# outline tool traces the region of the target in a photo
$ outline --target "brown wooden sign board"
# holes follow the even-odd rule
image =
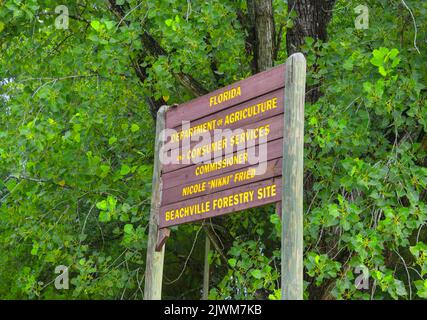
[[[218,90],[185,103],[169,111],[166,115],[166,128],[174,128],[182,124],[182,121],[193,121],[210,115],[214,113],[236,105],[284,87],[285,81],[285,68],[283,64],[267,71],[258,74]]]
[[[260,141],[273,141],[283,137],[283,114],[254,123],[249,124],[240,129],[232,131],[228,134],[217,134],[210,136],[209,141],[205,142],[202,139],[201,142],[195,141],[188,144],[188,150],[184,150],[183,148],[170,150],[165,150],[164,156],[169,158],[177,163],[166,165],[163,168],[163,172],[165,173],[183,168],[192,164],[198,164],[202,162],[203,157],[207,157],[209,162],[214,159],[215,153],[226,156],[233,153],[251,146],[257,146]]]
[[[256,207],[267,204],[274,203],[280,201],[281,195],[281,178],[269,179],[263,181],[234,188],[208,195],[168,205],[160,208],[160,223],[159,227],[163,228],[190,222],[194,222],[200,220]]]
[[[162,165],[161,175],[162,187],[159,217],[159,229],[196,221],[280,201],[281,195],[281,178],[284,120],[284,93],[285,75],[284,64],[272,69],[213,92],[168,110],[165,116],[165,129],[175,129],[165,141],[163,152],[163,159],[168,159],[171,163]],[[264,167],[249,161],[250,155],[258,155],[265,151]],[[272,194],[263,197],[264,191]]]
[[[244,102],[230,108],[217,112],[216,110],[212,110],[214,113],[201,119],[191,121],[191,126],[184,131],[181,123],[177,126],[173,128],[178,131],[176,135],[172,137],[174,142],[178,141],[179,142],[186,138],[191,137],[192,134],[207,132],[211,133],[216,129],[231,129],[240,128],[250,123],[253,123],[279,114],[283,114],[283,109],[284,89],[282,88],[277,90]]]
[[[216,192],[234,188],[240,186],[280,176],[282,168],[282,158],[278,158],[264,163],[260,166],[252,166],[237,170],[220,174],[209,178],[202,178],[194,181],[182,180],[186,182],[184,183],[168,189],[164,189],[162,193],[162,207],[174,203],[206,195],[212,194]],[[265,164],[266,168],[265,170],[263,164]]]
[[[249,157],[248,154],[259,154],[261,145],[258,145],[247,149],[245,152],[230,154],[224,157],[219,157],[214,159],[209,163],[205,164],[205,163],[188,166],[174,171],[163,173],[163,190],[175,187],[186,183],[209,179],[219,174],[223,174],[243,169],[252,165],[248,161]],[[278,139],[268,143],[267,152],[267,156],[266,154],[267,161],[282,157],[283,151],[283,139]]]
[[[276,203],[276,208],[282,219],[281,244],[281,275],[282,299],[303,299],[303,169],[304,107],[306,68],[306,60],[300,52],[288,58],[286,63],[175,107],[163,106],[157,114],[155,157],[147,252],[144,300],[160,299],[161,295],[164,252],[164,244],[170,233],[170,227],[207,219],[268,204]],[[227,133],[216,131],[228,129]]]

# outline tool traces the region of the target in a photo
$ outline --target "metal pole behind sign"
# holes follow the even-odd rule
[[[282,179],[282,238],[281,245],[282,249],[281,256],[281,289],[282,299],[287,300],[303,300],[303,161],[304,139],[304,112],[305,92],[306,70],[306,61],[304,55],[300,53],[295,53],[286,60],[285,71],[284,125],[283,152]]]
[[[206,232],[205,243],[205,250],[204,263],[203,282],[203,287],[202,300],[208,300],[209,288],[209,274],[210,270],[209,263],[210,240],[208,235]]]
[[[165,127],[165,115],[170,106],[162,106],[159,110],[157,114],[155,147],[154,154],[154,165],[152,183],[152,191],[148,238],[144,293],[144,300],[161,300],[162,282],[165,246],[163,245],[159,252],[156,251],[156,245],[158,241],[159,210],[161,201],[161,192],[162,188],[161,173],[161,166],[159,154],[162,146],[164,142],[161,136]]]

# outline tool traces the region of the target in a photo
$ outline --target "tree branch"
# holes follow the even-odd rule
[[[91,22],[85,19],[80,16],[72,15],[69,14],[68,17],[74,20],[85,22],[88,24]],[[37,14],[37,17],[42,16],[49,16],[51,15],[58,16],[58,14],[54,12],[42,12]]]
[[[208,93],[208,91],[195,79],[192,76],[182,72],[173,73],[174,76],[180,84],[195,95],[198,96]],[[157,41],[148,31],[144,30],[144,32],[140,36],[141,41],[143,45],[147,50],[149,54],[157,58],[160,56],[164,56],[169,57],[169,54]],[[125,17],[126,16],[124,7],[116,4],[116,0],[109,0],[110,6],[115,14],[119,18],[121,22],[127,24]]]
[[[220,255],[221,258],[226,265],[228,265],[228,261],[226,257],[222,251],[217,241],[216,237],[213,233],[209,226],[205,225],[204,226],[204,230],[206,233],[209,239],[213,245],[215,249]]]

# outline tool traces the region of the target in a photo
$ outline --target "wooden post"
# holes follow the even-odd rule
[[[208,300],[209,286],[209,258],[210,244],[210,240],[208,235],[206,232],[205,245],[205,250],[204,265],[203,284],[203,291],[202,300]]]
[[[154,157],[154,165],[152,183],[152,190],[151,205],[149,223],[149,231],[147,249],[144,295],[144,300],[161,300],[162,283],[165,245],[163,245],[160,251],[156,251],[156,247],[158,240],[159,211],[161,199],[162,182],[161,179],[161,165],[159,155],[164,140],[161,135],[165,127],[165,115],[170,106],[162,106],[157,113],[156,134]]]
[[[287,300],[303,300],[303,162],[304,140],[304,107],[305,95],[306,61],[302,53],[295,53],[286,60],[285,73],[284,126],[282,182],[283,189],[282,196],[282,239],[281,244],[282,248],[281,257],[281,289],[282,299]]]

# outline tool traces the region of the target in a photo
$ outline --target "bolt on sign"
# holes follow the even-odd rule
[[[161,161],[161,199],[158,223],[160,229],[200,220],[281,201],[281,181],[284,114],[284,95],[285,75],[284,64],[178,106],[169,108],[165,115],[165,127],[160,157]]]

